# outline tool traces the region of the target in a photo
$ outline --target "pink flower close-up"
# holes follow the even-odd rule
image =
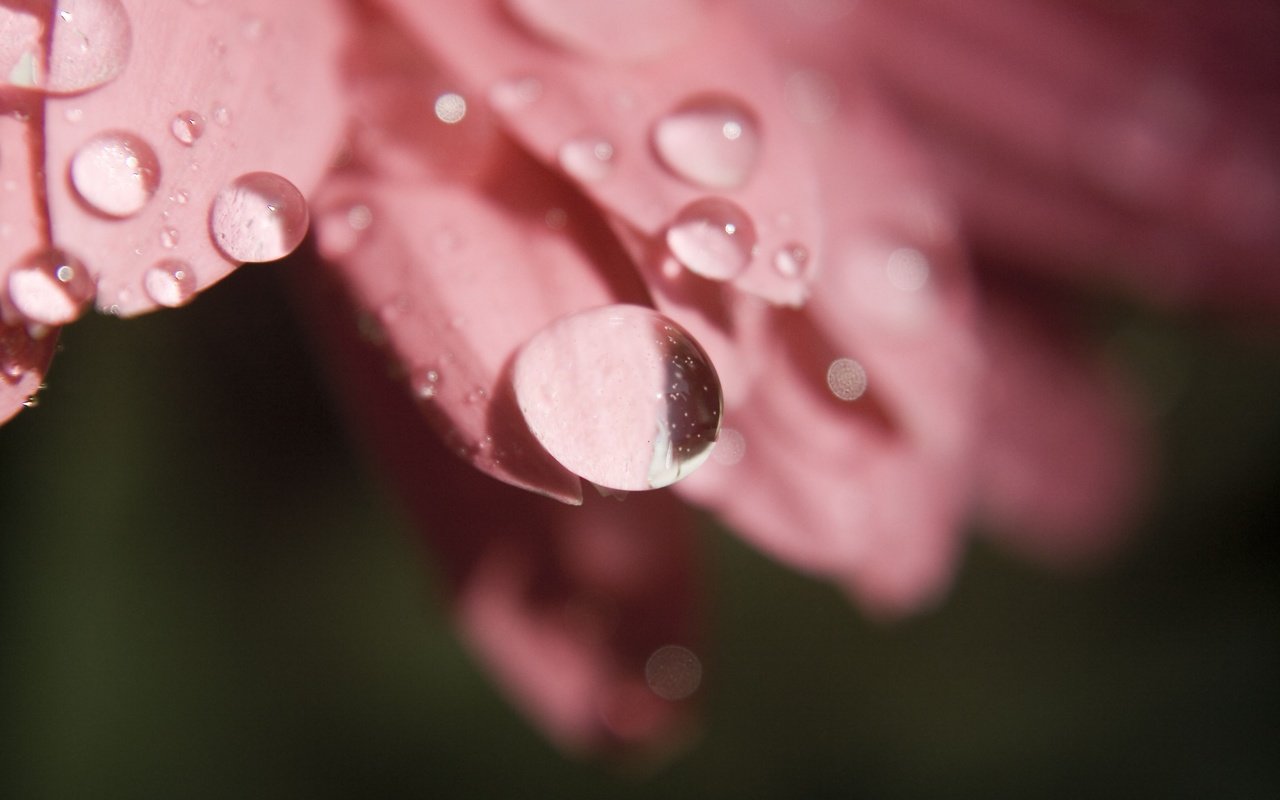
[[[41,415],[40,400],[77,376],[57,370],[60,330],[92,312],[130,319],[196,302],[245,263],[278,261],[291,303],[349,425],[426,544],[461,640],[506,696],[559,749],[572,754],[669,753],[695,740],[716,660],[697,533],[705,513],[770,560],[835,587],[863,615],[885,626],[944,605],[975,531],[1046,570],[1102,567],[1128,545],[1158,484],[1157,403],[1123,365],[1101,319],[1120,313],[1179,315],[1273,336],[1280,294],[1280,14],[1268,0],[1097,2],[1093,0],[475,0],[0,0],[0,421]]]

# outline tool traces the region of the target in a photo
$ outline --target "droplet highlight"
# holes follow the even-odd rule
[[[513,380],[517,403],[531,432],[549,453],[566,468],[598,486],[624,491],[660,488],[687,476],[707,459],[718,436],[722,411],[721,383],[709,358],[694,338],[673,321],[648,307],[612,305],[572,314],[551,323],[523,346],[514,363]]]
[[[678,262],[691,271],[706,278],[722,281],[731,280],[743,272],[752,260],[757,240],[754,226],[749,216],[735,204],[722,198],[705,198],[693,202],[681,210],[666,232],[667,247]]]
[[[439,96],[434,103],[434,113],[437,119],[443,123],[452,125],[461,122],[467,114],[467,102],[462,95],[452,92],[448,92]]]
[[[657,122],[652,130],[652,143],[659,160],[672,174],[697,187],[712,190],[732,190],[743,186],[753,174],[760,155],[760,127],[756,117],[739,101],[725,96],[713,95],[697,97],[683,104]]]
[[[21,262],[9,272],[7,286],[10,303],[30,322],[51,326],[67,324],[81,316],[96,294],[96,282],[81,261],[64,251],[54,249],[38,253]]]
[[[160,262],[148,269],[144,276],[144,288],[148,296],[158,304],[168,307],[177,307],[187,304],[195,296],[197,289],[195,275],[188,263],[176,259],[168,259]]]
[[[293,251],[301,242],[308,230],[309,213],[305,199],[295,186],[283,177],[270,172],[253,172],[241,176],[217,194],[210,211],[210,226],[214,241],[220,250],[233,260],[247,262],[264,262],[279,259]]]
[[[558,151],[558,161],[561,167],[567,174],[581,182],[588,183],[600,182],[611,174],[613,167],[614,149],[612,144],[605,139],[594,137],[584,137],[567,141]]]
[[[190,146],[194,144],[204,133],[207,121],[203,115],[194,111],[188,110],[178,113],[171,121],[170,130],[175,139],[181,143]]]
[[[147,142],[133,133],[122,131],[110,131],[99,134],[86,142],[73,154],[69,168],[71,183],[77,194],[89,207],[102,214],[117,218],[129,217],[141,211],[155,194],[160,180],[160,164],[155,152]]]

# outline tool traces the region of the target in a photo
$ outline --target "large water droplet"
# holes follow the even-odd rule
[[[532,433],[553,457],[568,469],[599,486],[622,491],[653,489],[668,485],[695,470],[708,456],[719,432],[722,406],[720,383],[710,359],[690,335],[671,320],[647,307],[614,305],[576,313],[553,322],[526,343],[516,358],[513,374],[517,402]]]
[[[562,145],[558,153],[558,160],[561,167],[567,174],[584,183],[593,183],[605,179],[612,171],[612,162],[614,155],[614,148],[608,141],[597,137],[584,137],[571,140]]]
[[[463,96],[454,92],[448,92],[439,96],[434,103],[434,114],[441,122],[452,125],[461,122],[467,114],[467,102]]]
[[[170,307],[176,307],[187,304],[195,295],[197,287],[194,273],[189,264],[181,260],[170,259],[159,262],[147,270],[144,276],[144,288],[148,296],[158,304]]]
[[[180,142],[189,146],[194,144],[204,133],[206,122],[204,115],[194,111],[187,110],[178,113],[171,121],[170,128],[172,135]]]
[[[307,231],[309,216],[307,204],[299,190],[285,178],[269,172],[254,172],[240,176],[220,192],[214,200],[210,213],[211,232],[218,247],[233,260],[249,262],[273,261],[289,254],[300,244]]]
[[[666,240],[668,247],[677,260],[688,269],[704,277],[715,280],[729,280],[740,274],[750,263],[756,243],[756,235],[752,221],[744,211],[732,202],[719,198],[703,198],[692,203],[681,210],[667,231]]]
[[[128,62],[132,40],[131,27],[127,13],[120,0],[78,0],[53,11],[50,3],[0,3],[0,83],[64,94],[83,92],[97,87],[117,77]]]
[[[134,215],[146,205],[155,193],[160,181],[160,164],[155,152],[147,142],[134,134],[123,131],[108,131],[98,135],[83,144],[73,155],[70,165],[71,182],[78,195],[93,209],[108,216],[122,218]]]
[[[96,293],[96,282],[79,260],[63,251],[54,249],[36,253],[10,270],[7,283],[9,298],[15,308],[29,321],[45,325],[62,325],[73,321],[81,315]]]
[[[652,132],[653,147],[663,165],[678,177],[698,187],[710,189],[735,189],[745,184],[752,174],[759,158],[760,142],[759,124],[755,116],[739,101],[718,94],[692,98],[658,121]]]
[[[793,242],[785,245],[776,252],[773,261],[774,267],[778,273],[784,277],[792,279],[801,279],[807,276],[810,265],[810,255],[808,249],[802,245]]]

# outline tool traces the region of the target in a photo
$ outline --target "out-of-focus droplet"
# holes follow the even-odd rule
[[[722,398],[719,379],[707,355],[691,336],[671,320],[648,307],[613,305],[576,313],[551,323],[526,343],[517,356],[512,374],[517,402],[530,430],[549,453],[567,469],[604,488],[627,491],[651,489],[669,485],[695,470],[708,456],[719,432]]]
[[[758,119],[739,101],[718,94],[692,98],[659,120],[652,130],[653,147],[662,164],[676,176],[697,187],[716,190],[735,189],[745,184],[753,173],[760,154],[760,132]]]
[[[169,250],[174,249],[178,244],[180,240],[180,233],[176,228],[166,227],[161,230],[160,237],[160,243],[163,248]]]
[[[750,217],[735,204],[725,199],[711,197],[695,201],[680,211],[666,232],[666,242],[672,254],[684,267],[697,274],[713,280],[729,280],[740,274],[751,262],[756,244],[756,233]]]
[[[226,105],[217,105],[212,112],[212,117],[215,123],[222,127],[227,127],[231,125],[232,121],[232,112]]]
[[[465,99],[462,95],[452,92],[447,92],[436,98],[434,105],[434,113],[437,119],[444,123],[452,125],[461,122],[467,114],[467,104]]]
[[[140,211],[155,194],[160,180],[160,164],[155,152],[148,143],[133,133],[122,131],[110,131],[99,134],[86,142],[73,154],[70,165],[70,176],[73,187],[82,200],[99,213],[118,218],[130,217]]]
[[[30,322],[52,326],[67,324],[79,318],[96,293],[96,283],[81,261],[63,251],[54,249],[34,254],[10,270],[7,282],[9,298],[14,307]]]
[[[372,209],[364,203],[353,203],[328,210],[319,217],[316,228],[317,244],[321,254],[330,259],[335,259],[345,257],[354,251],[373,222],[374,217]]]
[[[440,386],[441,375],[437,369],[425,369],[420,371],[412,378],[411,385],[414,396],[421,400],[432,400],[437,396]]]
[[[793,242],[785,245],[776,252],[773,261],[774,268],[782,276],[791,279],[800,279],[806,277],[810,266],[810,255],[808,249],[802,245]]]
[[[646,661],[645,670],[645,680],[649,687],[655,694],[664,699],[674,701],[686,699],[694,694],[700,686],[702,678],[702,665],[696,654],[687,648],[676,645],[666,645],[654,651]]]
[[[862,396],[867,388],[867,377],[864,367],[858,362],[849,358],[840,358],[835,360],[829,365],[826,378],[829,390],[839,399],[850,403]]]
[[[240,176],[220,192],[213,202],[210,213],[210,229],[215,243],[230,259],[247,262],[273,261],[288,255],[300,244],[308,228],[309,214],[306,202],[299,190],[285,178],[270,172],[254,172]]]
[[[928,260],[924,254],[913,248],[899,248],[890,254],[885,267],[888,280],[896,288],[906,292],[916,292],[921,290],[929,280],[931,270]]]
[[[170,130],[175,139],[181,143],[189,146],[194,144],[204,133],[206,121],[203,115],[195,111],[185,110],[175,115],[170,124]]]
[[[169,307],[178,307],[186,304],[195,296],[197,288],[195,276],[189,264],[180,260],[168,259],[151,266],[144,275],[144,288],[148,296],[158,304]]]
[[[541,97],[543,89],[541,81],[535,77],[529,76],[523,76],[498,82],[490,88],[488,96],[490,104],[495,110],[505,113],[514,113],[531,105]]]
[[[558,161],[561,167],[567,174],[581,182],[592,183],[600,181],[609,176],[613,167],[614,149],[611,143],[598,137],[584,137],[571,140],[562,145],[558,152]]]
[[[554,45],[592,57],[613,61],[635,61],[656,58],[689,38],[702,20],[704,0],[608,0],[506,0],[506,6],[511,15],[533,33]]]

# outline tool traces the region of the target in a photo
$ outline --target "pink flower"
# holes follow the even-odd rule
[[[1116,544],[1141,488],[1142,406],[1083,331],[1079,294],[1122,289],[1166,306],[1271,313],[1280,299],[1280,173],[1275,96],[1277,13],[1263,1],[1167,5],[915,0],[757,2],[530,0],[464,3],[81,0],[76,4],[28,1],[0,7],[0,223],[5,289],[0,295],[0,419],[10,418],[39,388],[61,327],[89,306],[124,317],[185,303],[245,261],[273,261],[296,248],[311,222],[322,263],[296,287],[344,399],[439,555],[465,637],[515,699],[561,744],[574,749],[659,740],[686,727],[701,672],[696,559],[684,500],[713,512],[765,553],[838,585],[871,613],[890,617],[935,601],[946,588],[975,511],[1016,548],[1057,563],[1097,557]],[[614,493],[656,488],[619,501],[582,490],[583,478]]]

